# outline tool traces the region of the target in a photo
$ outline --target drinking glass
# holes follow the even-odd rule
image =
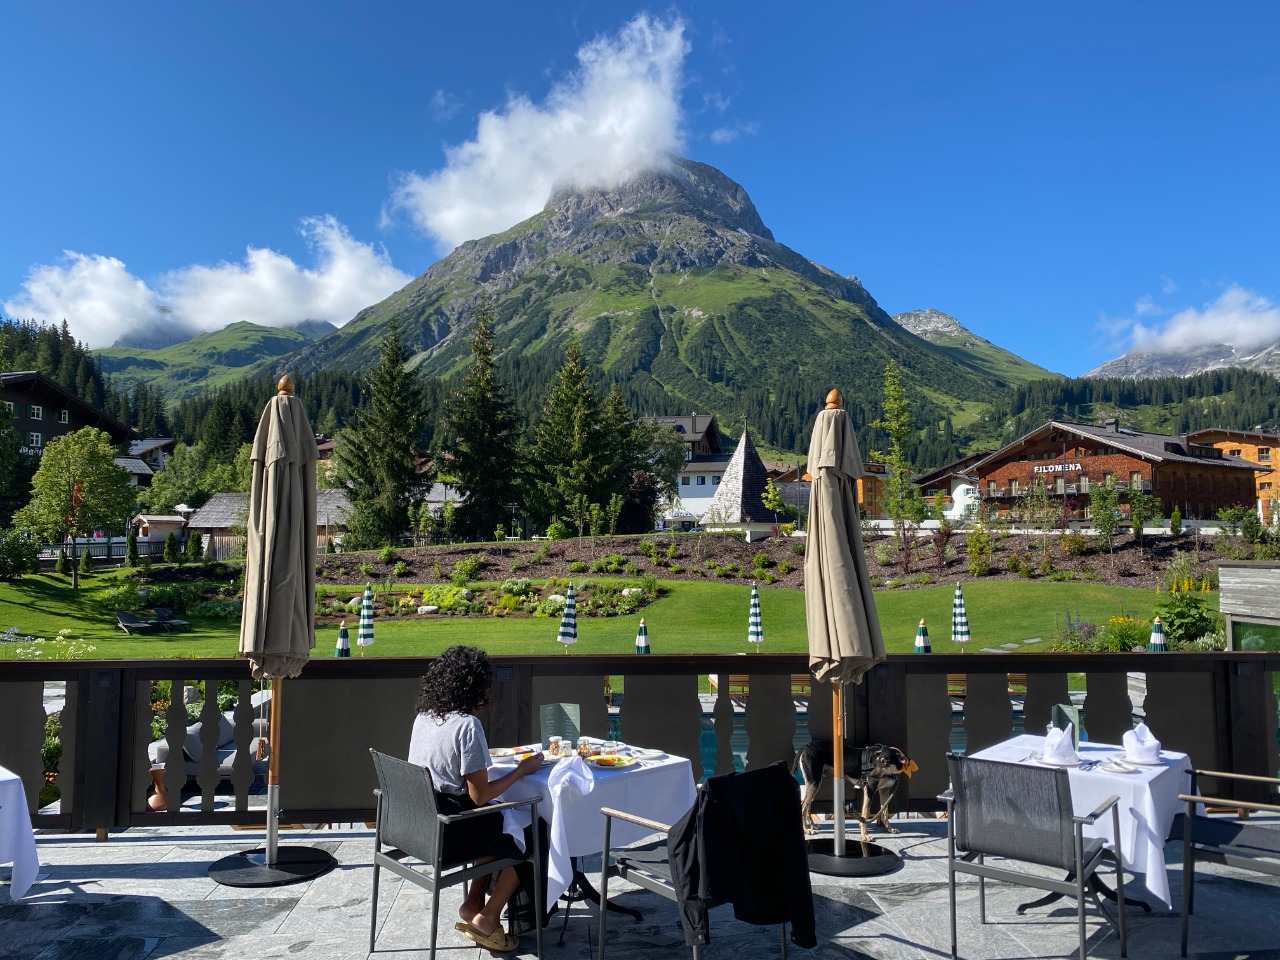
[[[602,755],[615,755],[618,753],[619,745],[617,741],[604,741],[601,748]]]

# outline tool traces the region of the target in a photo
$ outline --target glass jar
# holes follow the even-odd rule
[[[549,739],[547,753],[550,757],[555,758],[559,757],[561,753],[562,736],[551,736]]]
[[[578,756],[585,758],[592,754],[592,747],[587,737],[579,737],[577,744],[577,752]]]

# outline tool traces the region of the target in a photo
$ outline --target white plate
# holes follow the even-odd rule
[[[1061,761],[1037,755],[1033,757],[1034,762],[1049,766],[1060,767],[1076,767],[1081,765],[1082,761],[1079,759],[1072,761]]]
[[[1147,761],[1131,758],[1125,754],[1120,754],[1115,759],[1123,763],[1141,766],[1161,766],[1165,764],[1165,760],[1161,757],[1154,761]]]
[[[497,759],[514,757],[516,752],[514,749],[506,748],[491,748],[489,752],[491,757]]]
[[[622,755],[617,755],[612,762],[607,762],[605,757],[592,757],[587,761],[594,766],[606,769],[621,769],[634,765],[639,761],[634,757]]]
[[[632,748],[630,753],[634,756],[641,759],[658,759],[666,756],[665,752],[657,749],[639,748]]]
[[[1098,761],[1096,769],[1119,774],[1133,774],[1139,772],[1137,768],[1126,762],[1114,759]]]

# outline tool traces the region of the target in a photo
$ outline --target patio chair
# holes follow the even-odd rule
[[[1178,798],[1186,802],[1186,812],[1176,817],[1169,837],[1182,840],[1184,856],[1181,931],[1181,956],[1187,956],[1189,921],[1193,908],[1196,862],[1210,862],[1273,876],[1280,876],[1280,825],[1273,821],[1250,823],[1241,822],[1251,811],[1280,813],[1280,805],[1204,796],[1197,786],[1198,777],[1209,777],[1245,784],[1257,784],[1268,788],[1272,794],[1280,787],[1280,778],[1202,770],[1192,770],[1190,791]],[[1196,812],[1199,804],[1236,809],[1236,816],[1210,816]]]
[[[155,622],[167,630],[183,628],[190,629],[191,625],[188,621],[178,618],[172,609],[167,607],[154,607],[155,618]]]
[[[431,777],[427,769],[370,749],[379,785],[374,792],[376,803],[369,951],[374,953],[377,930],[377,911],[380,870],[385,869],[432,893],[429,960],[435,959],[440,907],[440,890],[446,887],[468,883],[476,877],[489,875],[524,862],[513,858],[487,860],[481,863],[444,863],[442,857],[444,834],[452,824],[471,818],[520,807],[530,807],[533,822],[537,823],[538,798],[493,804],[455,815],[443,815],[438,812]],[[541,856],[538,843],[533,843],[533,903],[543,904]],[[536,924],[536,957],[542,958],[542,924]],[[401,862],[407,856],[419,861],[426,869],[419,869]]]
[[[733,902],[736,919],[759,925],[778,924],[781,958],[787,958],[787,923],[793,923],[792,939],[801,947],[815,947],[813,906],[797,785],[783,762],[755,770],[713,777],[703,786],[692,810],[674,826],[608,807],[601,810],[605,820],[601,873],[600,960],[605,959],[609,879],[617,876],[679,905],[686,940],[695,960],[701,960],[703,944],[710,941],[707,910]],[[611,851],[611,827],[617,819],[663,835],[659,842]],[[697,861],[691,872],[683,869],[692,857]],[[737,817],[748,810],[744,823]]]
[[[1107,854],[1103,840],[1083,837],[1083,830],[1110,809],[1115,848],[1118,905],[1124,903],[1123,869],[1121,862],[1118,796],[1111,796],[1085,817],[1074,816],[1067,770],[953,756],[947,757],[952,789],[943,796],[947,804],[948,845],[947,856],[952,959],[957,958],[956,907],[956,874],[961,873],[978,876],[980,921],[986,924],[985,879],[1041,889],[1076,898],[1080,959],[1086,960],[1085,888]],[[1068,878],[1061,880],[1027,871],[987,864],[987,855],[1067,871]],[[1123,906],[1117,910],[1121,957],[1128,956]],[[1105,919],[1111,922],[1092,888],[1089,892]]]
[[[140,619],[133,611],[117,611],[117,625],[128,634],[147,632],[154,628],[156,621]]]

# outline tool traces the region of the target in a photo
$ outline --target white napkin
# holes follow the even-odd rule
[[[1066,727],[1061,729],[1055,728],[1047,732],[1043,756],[1048,762],[1064,765],[1079,763],[1080,759],[1073,746],[1073,725],[1069,722]]]
[[[1134,730],[1122,734],[1122,743],[1125,749],[1125,755],[1128,759],[1142,763],[1154,763],[1160,760],[1161,742],[1153,737],[1145,723],[1140,722]]]

